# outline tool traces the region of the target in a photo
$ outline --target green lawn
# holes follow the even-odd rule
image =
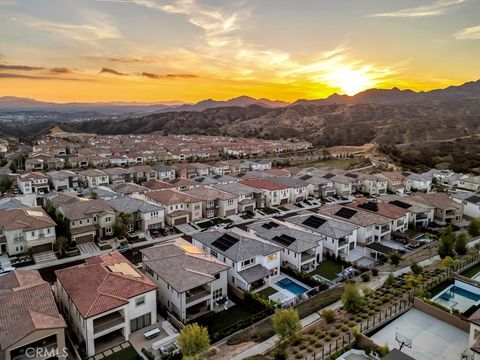
[[[460,274],[461,275],[468,278],[472,278],[480,272],[480,263],[468,269]]]
[[[337,276],[336,274],[340,273],[342,270],[342,265],[331,260],[325,260],[321,263],[320,263],[314,271],[309,274],[313,275],[317,274],[329,280],[334,280]]]
[[[141,359],[140,355],[137,352],[133,347],[134,346],[129,346],[129,347],[113,353],[110,355],[103,358],[102,360],[136,360]]]
[[[215,218],[204,222],[198,223],[197,224],[200,228],[204,229],[209,228],[222,223],[230,223],[233,221],[229,219]]]
[[[268,299],[269,296],[274,294],[278,292],[278,291],[271,287],[268,287],[258,292],[258,294]]]
[[[241,304],[238,304],[233,306],[227,310],[222,311],[218,313],[211,312],[203,316],[192,321],[207,327],[210,334],[213,334],[222,330],[238,322],[249,318],[257,312],[252,310]]]
[[[269,207],[265,207],[261,209],[261,211],[268,215],[274,214],[280,212],[277,210]]]

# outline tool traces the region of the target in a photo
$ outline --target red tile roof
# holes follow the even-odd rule
[[[79,265],[55,271],[57,278],[82,316],[88,318],[116,308],[128,303],[129,299],[139,295],[156,289],[156,285],[143,274],[137,270],[127,259],[117,252],[113,252],[108,254],[86,259],[84,264]],[[117,272],[112,272],[108,267],[116,264],[126,264],[132,268],[141,277],[135,277]]]
[[[240,182],[240,183],[253,187],[267,190],[271,191],[287,189],[289,187],[264,179],[246,179],[241,181]]]

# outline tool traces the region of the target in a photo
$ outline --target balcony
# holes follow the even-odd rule
[[[125,320],[121,313],[117,311],[117,312],[112,313],[100,318],[94,320],[94,334],[97,334],[116,327],[125,323]]]
[[[383,226],[380,228],[381,234],[383,234],[390,231],[390,226]]]
[[[186,310],[186,317],[187,321],[190,321],[203,315],[209,312],[210,312],[210,307],[208,299],[187,309]]]
[[[311,261],[315,259],[315,252],[311,251],[306,251],[302,253],[301,254],[301,261],[302,265],[303,263]]]
[[[205,300],[209,298],[210,298],[210,289],[208,289],[202,286],[200,286],[186,292],[186,304],[190,304],[200,300]]]

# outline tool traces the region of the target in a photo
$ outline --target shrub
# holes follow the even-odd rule
[[[325,341],[328,342],[331,340],[331,336],[330,335],[326,335],[328,336],[325,336]]]
[[[411,265],[411,271],[416,275],[417,275],[421,273],[422,273],[423,269],[422,267],[415,262],[414,261]]]
[[[148,360],[153,360],[155,359],[155,355],[151,352],[148,350],[144,348],[142,348],[141,351],[145,356]]]
[[[371,271],[373,276],[378,276],[379,272],[380,271],[376,268],[373,268]]]
[[[313,345],[316,341],[316,339],[312,337],[308,340],[309,345],[310,344]]]
[[[343,332],[347,332],[349,329],[347,325],[343,325],[342,324],[341,329]]]
[[[300,350],[303,350],[307,347],[305,343],[302,342],[299,346]]]
[[[336,313],[334,310],[330,309],[326,309],[321,312],[321,316],[325,319],[328,324],[335,322],[336,317]]]
[[[334,331],[330,331],[329,334],[332,338],[334,338],[338,336],[338,332]]]
[[[319,348],[323,346],[323,342],[321,340],[317,340],[315,343],[315,345],[318,349]]]
[[[307,350],[308,353],[313,353],[315,349],[312,347],[308,347]]]
[[[336,324],[335,327],[335,329],[340,329],[342,325],[340,324]]]
[[[361,274],[361,278],[363,282],[368,282],[370,280],[370,276],[369,272],[365,272]]]
[[[363,305],[364,301],[357,286],[352,283],[346,283],[344,289],[342,296],[342,302],[344,307],[348,312],[353,313],[358,313],[361,309]]]
[[[295,357],[298,359],[301,359],[305,356],[301,353],[297,353]]]

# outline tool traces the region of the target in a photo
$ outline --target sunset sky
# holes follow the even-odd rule
[[[192,102],[208,98],[221,100],[243,95],[291,101],[301,98],[323,98],[335,92],[351,94],[373,87],[390,88],[394,86],[422,90],[444,87],[480,78],[480,0],[191,0],[0,0],[0,96],[18,96],[58,102],[79,101],[136,101],[149,102],[178,100]]]

